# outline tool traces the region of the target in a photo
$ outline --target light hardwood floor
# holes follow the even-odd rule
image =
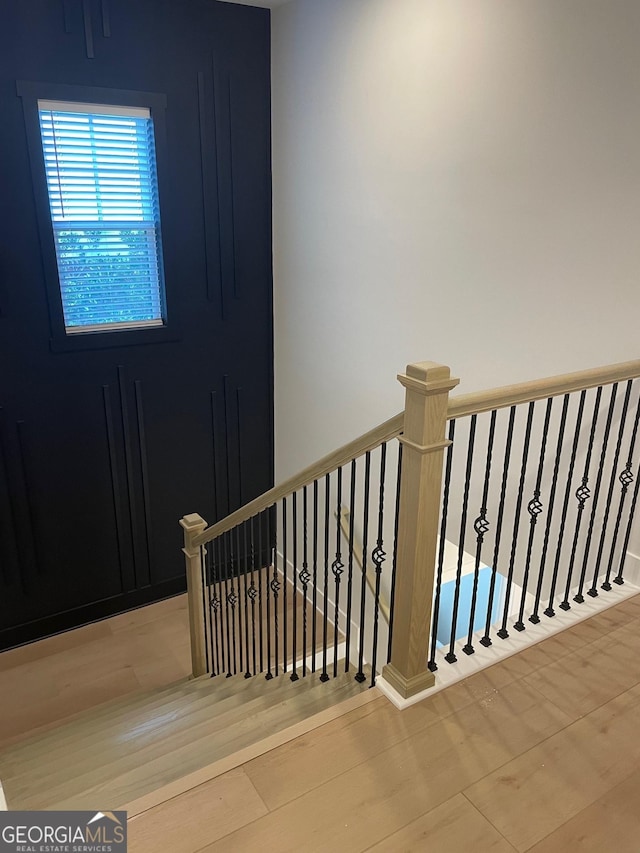
[[[42,728],[47,728],[73,715],[111,700],[173,683],[188,676],[191,670],[186,594],[182,595],[27,645],[0,654],[0,748]]]
[[[640,602],[639,595],[399,713],[382,697],[129,819],[131,853],[217,851],[341,851],[427,851],[431,853],[480,853],[484,851],[637,853],[640,846]],[[0,738],[10,741],[110,699],[184,678],[189,666],[185,603],[181,597],[0,655]]]
[[[131,853],[171,849],[172,853],[278,851],[427,851],[431,853],[482,853],[486,851],[637,853],[640,844],[640,596],[629,600],[399,713],[382,697],[206,783],[129,819]]]

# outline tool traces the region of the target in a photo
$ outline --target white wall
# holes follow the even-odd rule
[[[276,471],[278,480],[402,409],[402,392],[394,376],[410,361],[431,359],[447,363],[462,380],[460,392],[638,357],[635,323],[640,307],[640,50],[640,4],[635,0],[294,0],[272,12],[273,44],[274,256],[276,355]]]

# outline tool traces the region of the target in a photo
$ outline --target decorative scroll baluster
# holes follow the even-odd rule
[[[615,524],[609,556],[605,580],[601,587],[604,591],[609,591],[612,589],[610,581],[616,544],[618,538],[622,515],[627,493],[630,486],[634,479],[632,471],[633,453],[638,431],[638,426],[640,419],[640,394],[638,400],[631,439],[628,452],[626,464],[618,479],[621,484],[621,490]]]
[[[448,439],[450,443],[446,451],[446,456],[444,486],[440,528],[437,573],[435,587],[435,596],[432,619],[432,627],[430,659],[427,664],[429,670],[433,672],[437,671],[437,664],[435,659],[437,643],[437,636],[444,556],[446,540],[445,536],[446,532],[452,463],[454,450],[454,440],[456,421],[452,419],[449,423]]]
[[[477,537],[474,571],[474,575],[467,642],[462,651],[468,655],[474,654],[475,650],[472,644],[472,636],[474,631],[475,615],[477,600],[482,547],[485,536],[489,529],[489,523],[487,519],[487,506],[495,431],[496,417],[497,413],[494,409],[491,413],[489,434],[487,444],[487,455],[484,479],[482,501],[479,516],[475,519],[473,527]]]
[[[298,578],[302,584],[303,626],[302,674],[304,678],[307,673],[307,587],[311,576],[308,570],[308,532],[307,528],[308,520],[308,502],[307,487],[303,486],[303,566]]]
[[[353,561],[354,525],[356,490],[356,460],[354,459],[351,464],[350,495],[350,504],[351,510],[349,520],[348,563],[347,601],[346,622],[345,655],[345,673],[349,671],[350,663],[351,633],[352,600],[353,580]]]
[[[602,392],[602,387],[598,387],[595,400],[590,434],[586,460],[581,483],[577,490],[575,495],[578,501],[577,515],[571,554],[563,601],[559,604],[559,608],[566,611],[570,610],[569,597],[579,535],[584,507],[591,494],[588,485],[588,477],[597,423]]]
[[[586,398],[586,391],[581,391],[579,405],[574,433],[574,438],[564,495],[562,512],[551,585],[549,596],[549,606],[544,610],[545,615],[551,618],[555,617],[554,602],[561,554],[564,541],[564,533],[569,501],[571,493],[577,450],[581,433],[581,428]]]
[[[330,679],[327,670],[328,615],[328,588],[329,582],[328,578],[329,568],[329,530],[330,508],[330,475],[327,474],[325,478],[325,502],[324,521],[323,580],[323,602],[322,625],[322,673],[319,680],[324,682]]]
[[[209,600],[209,609],[213,616],[213,622],[214,626],[213,633],[215,649],[216,663],[216,673],[219,675],[224,668],[224,645],[223,634],[220,623],[220,539],[216,539],[211,543],[212,563],[212,581],[211,596]],[[220,664],[220,659],[222,655],[222,667]]]
[[[256,616],[255,607],[258,594],[255,581],[256,565],[255,532],[254,533],[255,517],[249,520],[250,528],[249,540],[250,556],[250,584],[246,594],[250,600],[251,614],[251,640],[252,662],[252,673],[255,677],[257,671],[256,627]],[[247,675],[249,672],[249,648],[247,642]],[[245,554],[247,549],[246,536],[246,524],[245,527]],[[262,630],[262,620],[259,621],[260,630]]]
[[[334,615],[333,648],[334,652],[333,659],[333,678],[337,677],[338,653],[340,588],[341,576],[344,570],[344,565],[341,558],[341,533],[340,522],[342,506],[342,468],[338,468],[337,473],[337,496],[336,503],[337,507],[336,518],[336,552],[335,559],[331,567],[334,578],[335,590]]]
[[[533,496],[527,507],[530,518],[530,525],[521,598],[518,618],[514,625],[514,629],[521,632],[526,629],[523,620],[530,570],[532,549],[538,517],[543,510],[543,506],[540,500],[541,484],[545,458],[548,434],[553,398],[549,398],[547,401],[539,461],[535,486]]]
[[[549,505],[541,558],[538,574],[533,612],[528,618],[531,623],[536,624],[540,622],[539,612],[544,576],[544,572],[552,522],[560,463],[570,395],[566,394],[563,399],[563,405],[556,448],[553,474],[549,500]]]
[[[591,597],[597,597],[597,583],[607,529],[610,510],[616,478],[623,436],[626,424],[626,418],[632,385],[632,379],[627,382],[621,415],[617,440],[611,473],[600,538],[593,577],[592,585],[587,594]]]
[[[282,600],[283,604],[282,609],[283,641],[283,672],[286,673],[288,669],[287,664],[287,629],[288,625],[287,602],[287,587],[288,581],[287,577],[288,573],[287,558],[288,537],[287,532],[287,498],[282,498],[283,538],[283,578],[282,591],[283,589]]]
[[[378,525],[376,546],[372,553],[372,562],[374,563],[376,575],[373,622],[373,631],[371,687],[375,686],[376,678],[377,651],[379,623],[380,593],[382,569],[386,556],[383,545],[384,496],[385,488],[386,458],[386,442],[381,447],[379,482]]]
[[[281,586],[278,577],[278,537],[277,533],[278,529],[277,504],[274,509],[274,525],[273,538],[274,542],[273,549],[273,572],[270,585],[273,596],[274,626],[274,674],[277,678],[279,674],[279,628],[278,607],[279,591]],[[267,674],[267,680],[271,674]]]
[[[592,537],[595,517],[597,507],[603,473],[605,460],[613,415],[618,384],[616,383],[612,386],[609,406],[602,445],[596,482],[585,547],[577,595],[572,599],[578,603],[584,603],[583,592]]]
[[[524,489],[531,432],[535,403],[531,402],[528,406],[528,412],[523,450],[518,494],[515,515],[510,558],[501,628],[496,632],[501,639],[506,639],[509,635],[506,627],[508,616],[512,585],[517,543]]]
[[[402,464],[402,444],[398,443],[398,455],[396,485],[395,507],[394,512],[394,530],[393,547],[392,570],[390,595],[387,657],[387,663],[391,660],[395,598],[395,588],[397,557],[397,549],[399,517],[400,495]]]
[[[297,618],[298,596],[298,550],[297,546],[298,538],[297,494],[298,492],[294,492],[292,498],[293,557],[293,567],[292,571],[293,579],[293,597],[292,620],[292,671],[290,677],[291,681],[297,681],[299,678],[297,671]]]
[[[238,598],[235,587],[235,576],[233,538],[233,533],[230,531],[229,540],[229,557],[230,561],[228,569],[230,580],[230,592],[228,596],[228,600],[231,611],[232,644],[233,652],[233,675],[237,674],[238,668],[238,652],[236,630],[236,607],[238,602]]]
[[[268,555],[265,570],[266,606],[266,647],[267,671],[265,678],[268,680],[272,678],[271,635],[271,593],[270,576],[272,565],[271,561],[272,559],[272,530],[271,526],[273,514],[273,508],[267,509],[267,547],[266,552]]]
[[[251,537],[253,536],[252,525],[252,519],[237,527],[236,531],[238,542],[238,550],[240,554],[240,526],[242,530],[242,552],[244,591],[243,597],[245,618],[244,623],[244,647],[246,652],[245,659],[245,678],[250,678],[252,674],[255,675],[255,615],[254,600],[250,594],[253,587],[253,547],[249,548],[248,539],[247,524],[251,529]],[[250,668],[249,641],[249,609],[251,609],[251,621],[254,653],[253,660],[254,664],[253,673]],[[251,576],[251,583],[247,580]]]
[[[445,656],[445,660],[451,664],[457,662],[457,657],[454,652],[457,632],[457,623],[460,595],[466,524],[468,510],[469,494],[474,448],[477,415],[473,415],[471,419],[466,462],[466,472],[460,526],[456,575],[449,651]]]
[[[240,560],[240,527],[235,528],[235,538],[231,535],[231,549],[232,569],[233,587],[236,598],[236,603],[234,609],[236,616],[238,628],[238,671],[243,672],[244,666],[243,661],[243,657],[245,646],[243,642],[243,623],[242,618],[243,602],[246,603],[246,595],[242,597],[242,588]],[[246,592],[246,575],[245,577],[245,594]]]
[[[636,476],[636,481],[628,519],[626,531],[621,553],[618,572],[614,580],[617,585],[623,585],[624,581],[623,574],[629,540],[633,523],[638,496],[640,488],[640,476]]]
[[[224,598],[225,620],[225,626],[227,634],[227,679],[232,675],[231,656],[231,620],[230,601],[231,591],[229,587],[229,538],[231,533],[224,533]],[[235,637],[234,640],[234,650],[233,657],[235,661]]]
[[[503,468],[500,497],[497,518],[493,557],[484,636],[479,643],[485,647],[491,646],[490,629],[495,596],[495,589],[497,577],[502,528],[504,513],[506,493],[515,419],[516,407],[512,406],[510,410],[503,462]]]
[[[263,593],[263,573],[265,569],[263,562],[263,537],[262,533],[263,523],[263,516],[256,516],[258,524],[258,605],[259,633],[259,658],[260,672],[264,672],[264,646]]]
[[[371,454],[369,450],[365,456],[365,477],[363,503],[364,504],[363,519],[363,549],[362,558],[361,589],[359,639],[358,664],[358,671],[354,678],[359,682],[363,682],[367,679],[363,670],[364,664],[365,622],[366,588],[367,560],[368,535],[369,513],[369,501]]]
[[[312,573],[313,577],[312,610],[312,664],[311,669],[314,674],[316,669],[317,629],[317,613],[318,571],[318,480],[316,479],[313,484],[313,569]]]

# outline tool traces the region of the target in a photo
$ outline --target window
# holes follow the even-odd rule
[[[123,330],[165,325],[163,268],[153,122],[149,108],[37,100],[46,179],[66,334]]]

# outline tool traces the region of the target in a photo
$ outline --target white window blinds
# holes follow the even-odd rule
[[[149,109],[38,101],[40,125],[65,324],[67,333],[123,329],[164,324],[164,306],[160,221],[153,127]]]

